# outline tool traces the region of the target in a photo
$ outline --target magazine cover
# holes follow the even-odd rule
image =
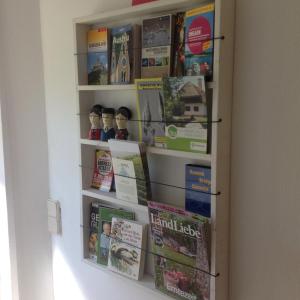
[[[109,253],[108,264],[108,268],[113,271],[126,276],[133,279],[138,280],[142,278],[144,271],[144,266],[146,253],[145,253],[147,238],[147,225],[138,222],[126,220],[118,218],[113,217],[112,220],[111,237]]]
[[[109,30],[105,27],[94,29],[88,31],[88,38],[87,36],[88,43],[88,85],[103,85],[108,84],[108,70],[109,58],[108,54],[109,34]]]
[[[115,176],[116,194],[118,199],[124,200],[126,201],[138,203],[138,195],[136,177],[135,172],[134,165],[133,161],[116,158],[113,158],[114,171],[116,175]]]
[[[198,165],[188,164],[185,171],[186,173],[185,177],[186,179],[185,204],[186,210],[195,213],[199,214],[206,217],[210,217],[211,215],[211,168]]]
[[[206,76],[207,79],[212,79],[213,67],[214,23],[214,4],[209,4],[204,6],[193,9],[186,12],[185,19],[185,71],[187,76],[202,75]]]
[[[141,61],[140,38],[141,31],[139,25],[128,25],[114,28],[111,30],[112,46],[111,62],[110,75],[110,80],[111,84],[128,84],[132,82],[136,78],[140,78],[140,59]]]
[[[108,142],[112,156],[117,197],[119,199],[139,203],[137,204],[147,205],[147,201],[151,199],[151,188],[150,184],[148,164],[145,158],[145,152],[146,150],[142,143],[110,139]]]
[[[100,207],[99,211],[99,215],[98,238],[97,259],[97,263],[104,265],[108,265],[108,258],[110,242],[111,226],[113,216],[114,217],[120,217],[120,218],[133,220],[134,218],[134,213],[120,209],[111,208],[105,207]]]
[[[97,254],[98,240],[98,236],[99,216],[99,210],[100,206],[101,206],[99,202],[92,202],[90,208],[90,222],[89,226],[90,230],[89,239],[88,243],[89,257],[93,262],[97,262]]]
[[[143,20],[142,39],[142,78],[149,78],[158,77],[169,76],[171,71],[172,54],[173,32],[174,19],[172,15],[166,15],[157,17],[145,19]]]
[[[152,79],[141,79],[135,81],[137,89],[137,107],[138,119],[143,121],[139,123],[139,140],[150,146],[162,147],[164,145],[163,141],[165,140],[165,126],[163,91],[162,89],[163,85],[162,79],[158,78]]]
[[[152,251],[158,255],[154,255],[155,275],[155,285],[157,289],[177,299],[209,300],[210,296],[210,276],[201,270],[209,272],[210,268],[209,261],[209,233],[208,235],[209,226],[208,219],[199,217],[180,209],[154,202],[148,202],[149,214],[149,221],[151,229],[151,235]]]
[[[187,76],[183,77],[171,77],[163,79],[164,105],[166,125],[165,129],[166,143],[166,147],[169,149],[192,152],[203,153],[207,153],[207,147],[208,125],[207,102],[206,98],[205,81],[204,76]]]
[[[113,166],[110,152],[109,151],[101,150],[97,149],[95,152],[95,160],[94,173],[91,186],[105,192],[109,192],[111,189],[113,178]]]

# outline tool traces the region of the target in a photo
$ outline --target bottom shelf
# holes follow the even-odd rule
[[[146,288],[150,291],[156,294],[156,296],[160,295],[160,299],[163,299],[170,300],[171,298],[162,293],[158,290],[155,287],[154,282],[154,278],[153,276],[148,274],[144,274],[143,279],[138,281],[130,279],[126,277],[112,271],[111,271],[105,267],[95,263],[89,259],[85,258],[84,260],[83,258],[83,262],[89,265],[113,276],[123,281],[124,282],[125,280],[127,284],[132,284],[141,288]]]

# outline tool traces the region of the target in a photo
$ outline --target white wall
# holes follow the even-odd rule
[[[296,0],[282,1],[262,0],[237,0],[237,6],[234,90],[232,162],[231,253],[231,300],[263,300],[267,299],[278,300],[300,300],[300,191],[299,187],[300,171],[300,141],[299,137],[300,121],[300,98],[299,94],[300,80],[300,61],[299,57],[300,47],[300,2]]]
[[[1,110],[3,135],[8,217],[9,217],[10,250],[12,270],[12,277],[13,299],[27,300],[53,299],[52,294],[51,245],[50,237],[47,231],[47,210],[46,206],[48,194],[48,175],[47,142],[45,115],[45,101],[44,97],[39,4],[38,0],[19,1],[15,0],[1,0],[0,5],[0,50]],[[0,246],[4,248],[3,239]],[[9,296],[2,300],[7,300]]]

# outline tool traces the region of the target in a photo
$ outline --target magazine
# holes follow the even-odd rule
[[[151,191],[148,165],[146,157],[146,149],[143,143],[129,141],[117,140],[112,139],[108,141],[112,157],[113,166],[114,170],[115,182],[117,198],[121,200],[133,202],[144,205],[147,205],[147,201],[151,199]]]
[[[155,284],[156,288],[165,293],[178,299],[209,300],[210,292],[210,275],[206,273],[210,272],[209,249],[209,222],[207,218],[198,216],[175,207],[154,202],[148,202],[149,216],[149,221],[151,229],[151,236],[152,250],[154,254],[155,274]]]
[[[165,137],[164,109],[163,92],[162,88],[163,84],[161,78],[156,78],[152,79],[144,79],[136,80],[137,92],[137,105],[138,119],[142,120],[139,124],[139,140],[150,146],[162,147],[164,144]]]
[[[166,122],[165,132],[166,140],[166,147],[169,149],[202,153],[207,153],[208,127],[208,108],[206,96],[205,81],[204,76],[186,76],[184,77],[169,77],[163,79],[164,105],[164,114]]]
[[[147,225],[139,222],[126,220],[118,218],[113,217],[112,222],[111,237],[109,253],[108,264],[108,268],[113,271],[121,274],[136,280],[140,280],[142,278],[144,271],[144,266],[146,253],[145,252],[147,241]]]
[[[99,216],[98,237],[97,260],[98,265],[99,264],[106,265],[108,264],[108,258],[110,242],[111,226],[112,218],[115,217],[119,217],[125,219],[129,219],[133,220],[134,218],[134,213],[120,209],[111,208],[107,207],[100,207],[99,212]]]

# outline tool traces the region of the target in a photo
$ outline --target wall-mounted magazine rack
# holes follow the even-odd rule
[[[195,163],[211,167],[211,191],[221,191],[221,194],[211,196],[211,261],[210,274],[216,274],[210,277],[210,300],[228,300],[228,235],[229,195],[230,137],[232,86],[233,48],[234,0],[215,0],[215,31],[213,81],[207,84],[212,100],[212,119],[217,126],[211,126],[211,149],[210,154],[203,154],[148,147],[147,151],[151,180],[158,183],[169,183],[172,176],[171,185],[181,187],[185,186],[185,179],[184,168],[185,164]],[[135,84],[117,85],[88,85],[87,78],[87,45],[86,37],[87,31],[95,25],[100,25],[110,27],[133,23],[139,23],[145,17],[174,13],[202,5],[208,2],[204,0],[164,0],[95,15],[74,19],[74,56],[76,68],[76,81],[78,122],[79,126],[78,136],[81,156],[77,165],[89,166],[93,164],[95,149],[108,149],[108,144],[104,142],[88,140],[87,135],[90,126],[87,113],[94,104],[101,104],[107,107],[113,106],[115,108],[126,105],[134,112],[133,120],[139,120],[135,114],[136,104],[136,88]],[[134,211],[138,221],[148,222],[148,211],[146,206],[138,205],[117,199],[115,193],[106,193],[90,188],[92,168],[81,168],[81,219],[78,223],[83,224],[83,229],[87,226],[90,206],[93,201],[97,200],[101,203]],[[129,284],[149,290],[159,299],[164,297],[154,288],[153,269],[153,259],[149,256],[144,278],[141,282],[131,280],[109,271],[113,279],[125,281]],[[175,193],[170,191],[174,188],[170,187],[169,191],[162,194],[160,199],[168,204],[184,207],[184,189]],[[81,230],[82,238],[82,253],[83,261],[90,266],[98,268],[100,272],[108,272],[105,268],[89,261],[86,247],[88,236],[88,230]],[[129,125],[129,130],[133,135],[133,140],[137,140],[136,122],[132,121]]]

